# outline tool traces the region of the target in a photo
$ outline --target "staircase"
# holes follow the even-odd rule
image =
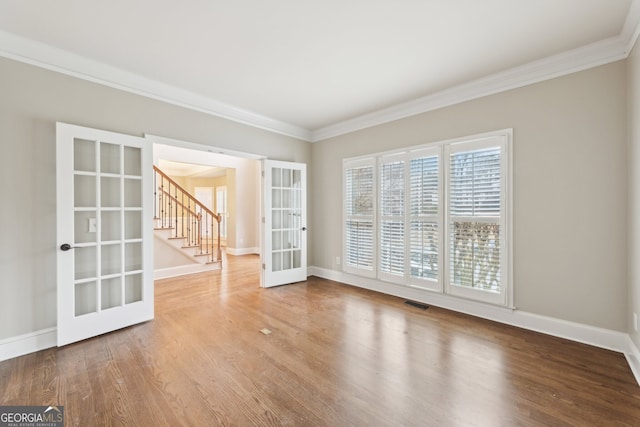
[[[220,242],[220,227],[221,215],[214,213],[200,202],[154,164],[154,228],[157,233],[161,233],[175,245],[202,264],[215,264],[222,269],[222,256]]]

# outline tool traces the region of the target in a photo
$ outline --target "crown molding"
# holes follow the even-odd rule
[[[464,102],[581,71],[627,58],[631,52],[640,34],[640,0],[632,0],[623,28],[618,36],[555,55],[456,86],[416,99],[314,130],[307,129],[277,120],[246,110],[173,86],[140,76],[109,65],[88,59],[76,54],[0,30],[0,56],[26,63],[103,85],[265,130],[310,142],[316,142]]]
[[[628,58],[640,34],[640,0],[632,0],[623,28],[618,36],[535,61],[466,83],[443,90],[426,96],[311,131],[311,142],[317,142],[356,131],[468,101],[592,68]]]
[[[625,42],[626,40],[626,50],[627,56],[630,54],[640,34],[640,0],[632,0],[623,28],[620,35]]]
[[[628,43],[621,35],[539,60],[447,89],[416,99],[312,131],[311,141],[316,142],[401,119],[490,95],[521,87],[617,61],[626,58],[629,53]]]
[[[0,56],[81,79],[193,110],[302,140],[309,141],[311,134],[309,130],[224,103],[186,90],[141,76],[46,44],[21,37],[11,33],[0,31]]]

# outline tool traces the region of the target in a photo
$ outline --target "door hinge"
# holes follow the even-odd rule
[[[260,219],[262,219],[262,223],[265,223],[265,217],[264,216]]]
[[[261,171],[261,175],[264,179],[265,175],[265,172],[263,171]]]
[[[266,266],[263,262],[262,267],[263,268],[261,269],[266,270]]]

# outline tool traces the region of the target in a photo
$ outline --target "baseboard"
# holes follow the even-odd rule
[[[213,264],[191,264],[180,266],[166,268],[162,269],[158,269],[154,271],[154,280],[164,279],[169,278],[192,274],[208,271],[218,270],[221,268],[217,262]]]
[[[628,334],[621,332],[539,315],[515,309],[500,307],[450,296],[419,289],[352,275],[338,271],[316,267],[310,267],[308,271],[312,275],[347,284],[428,304],[530,330],[626,354],[629,350],[628,340],[630,341]]]
[[[627,351],[625,352],[625,356],[633,374],[635,378],[640,386],[640,351],[630,337],[628,335],[627,340]]]
[[[227,247],[226,252],[227,254],[236,256],[254,254],[260,254],[260,248],[256,247],[248,248],[233,248]]]
[[[0,361],[3,361],[49,348],[57,346],[57,332],[55,327],[1,340],[0,341]]]

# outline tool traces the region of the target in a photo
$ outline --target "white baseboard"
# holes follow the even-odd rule
[[[440,307],[542,333],[626,354],[629,350],[629,336],[625,333],[544,316],[513,309],[486,304],[432,292],[420,289],[347,274],[339,271],[310,266],[308,274],[387,294]]]
[[[227,254],[236,256],[254,254],[260,254],[260,248],[256,247],[248,248],[233,248],[227,247],[226,252]]]
[[[49,348],[57,346],[57,329],[54,327],[2,340],[0,340],[0,361],[3,361]]]
[[[198,273],[208,271],[218,270],[221,268],[217,262],[213,264],[191,264],[180,266],[166,268],[162,269],[158,269],[154,271],[154,280],[156,280]]]
[[[625,356],[630,367],[639,385],[640,385],[640,351],[630,337],[627,337],[627,351],[625,352]]]

